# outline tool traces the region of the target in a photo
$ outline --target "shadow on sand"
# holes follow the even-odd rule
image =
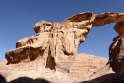
[[[110,73],[111,74],[107,74],[97,78],[91,80],[79,82],[80,83],[124,83],[124,74]],[[32,80],[34,79],[27,77],[21,77],[16,79],[9,82],[6,82],[6,80],[1,74],[0,77],[0,83],[50,83],[50,82],[44,79],[40,79],[40,78]]]
[[[33,80],[32,78],[26,77],[20,77],[16,79],[9,82],[6,82],[6,80],[1,74],[0,76],[0,83],[50,83],[50,82],[44,79],[40,79],[40,78]]]
[[[89,81],[83,81],[78,83],[124,83],[124,74],[110,73],[111,74],[107,74],[97,78],[93,79]]]

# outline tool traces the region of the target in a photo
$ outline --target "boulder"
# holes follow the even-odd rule
[[[118,33],[118,36],[114,38],[112,44],[110,45],[109,52],[109,61],[114,72],[115,71],[117,73],[124,73],[124,22],[120,22],[116,24],[114,28],[117,33]]]

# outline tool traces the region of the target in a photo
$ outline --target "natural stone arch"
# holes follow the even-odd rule
[[[52,24],[52,23],[44,21],[39,22],[34,25],[34,29],[37,35],[26,38],[24,38],[20,40],[16,43],[16,49],[6,52],[5,56],[8,61],[8,64],[23,63],[27,63],[32,62],[32,65],[40,71],[40,73],[42,73],[46,72],[46,69],[54,70],[56,72],[61,72],[67,74],[69,73],[70,69],[77,52],[78,47],[80,44],[81,43],[85,41],[90,30],[92,26],[101,26],[107,24],[109,24],[115,22],[120,22],[124,21],[124,14],[114,13],[92,14],[94,13],[89,12],[85,12],[83,13],[77,14],[68,18],[62,22],[56,22]],[[107,70],[110,66],[107,65],[107,68],[104,68]]]

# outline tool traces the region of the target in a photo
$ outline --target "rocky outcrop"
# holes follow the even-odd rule
[[[95,72],[100,68],[104,66],[107,63],[108,59],[92,55],[86,54],[76,54],[76,56],[73,63],[72,67],[71,67],[69,75],[67,75],[71,78],[71,82],[72,81],[80,79],[84,79],[87,78]],[[27,76],[25,77],[27,77],[36,79],[37,77],[40,78],[44,77],[45,74],[48,78],[49,75],[53,76],[55,74],[51,72],[50,73],[47,69],[46,72],[47,73],[42,73],[42,71],[40,70],[42,67],[43,66],[38,66],[38,62],[37,65],[38,67],[35,68],[34,66],[36,66],[31,64],[31,63],[22,63],[14,64],[6,65],[7,61],[5,59],[4,61],[0,61],[0,65],[1,65],[0,69],[0,73],[5,77],[7,81],[9,81],[17,79],[19,77]],[[34,61],[31,62],[33,63]],[[57,76],[56,79],[58,78]]]
[[[10,64],[22,62],[29,62],[35,60],[39,55],[39,57],[43,57],[42,59],[42,63],[41,65],[45,67],[43,68],[48,68],[65,72],[69,72],[69,70],[73,61],[79,45],[82,42],[84,42],[87,36],[89,31],[92,26],[99,26],[115,22],[120,22],[124,20],[124,14],[114,13],[110,13],[96,14],[98,15],[88,12],[84,13],[80,13],[68,18],[63,22],[56,22],[52,24],[52,23],[44,21],[39,22],[35,24],[34,29],[37,35],[33,36],[19,40],[16,44],[16,49],[7,52],[5,56],[8,61],[7,65],[8,64]],[[67,65],[65,66],[64,64],[66,63]],[[55,67],[56,65],[56,69]]]
[[[40,57],[39,64],[39,65],[43,67],[44,68],[48,68],[52,70],[69,73],[69,72],[75,56],[77,52],[78,47],[81,42],[84,42],[91,27],[91,23],[87,26],[80,26],[82,25],[86,25],[88,21],[88,23],[92,22],[93,20],[91,19],[93,15],[92,13],[85,13],[81,15],[84,16],[88,14],[90,14],[87,20],[83,18],[81,22],[74,22],[76,21],[70,22],[68,21],[51,23],[49,22],[42,21],[35,24],[34,29],[37,35],[30,37],[19,40],[16,44],[16,49],[6,52],[5,56],[8,61],[7,65],[8,64],[13,64],[18,63],[29,62],[34,60],[38,58],[39,59]],[[42,70],[41,68],[40,70]]]
[[[124,58],[123,60],[124,56],[124,22],[120,22],[116,24],[114,28],[115,30],[118,34],[118,36],[114,38],[112,44],[110,45],[109,52],[109,61],[113,70],[114,71],[118,73],[124,73]]]
[[[93,73],[97,72],[100,68],[104,67],[108,60],[108,59],[101,57],[96,56],[87,54],[77,54],[76,56],[73,64],[70,71],[70,76],[75,78],[78,79],[83,79],[87,78],[93,74]]]
[[[6,52],[5,56],[8,62],[7,61],[7,65],[9,65],[10,70],[15,67],[12,65],[16,65],[21,67],[19,68],[15,68],[16,71],[20,70],[20,68],[24,70],[37,70],[36,75],[35,74],[33,78],[39,76],[47,78],[49,80],[56,80],[56,77],[58,77],[58,82],[62,81],[63,79],[63,83],[69,81],[69,73],[71,72],[71,68],[73,64],[74,60],[76,56],[78,47],[80,44],[81,43],[85,41],[90,30],[92,26],[100,26],[111,23],[116,22],[120,22],[124,21],[124,14],[122,13],[110,13],[94,14],[90,12],[86,12],[78,14],[77,14],[68,18],[62,22],[57,22],[53,23],[44,21],[39,22],[34,25],[34,30],[36,33],[36,35],[30,37],[24,38],[20,40],[16,43],[16,49],[11,50],[7,52]],[[47,75],[41,76],[41,74],[45,73],[48,72],[52,73],[52,75],[49,75],[50,77],[46,77],[49,76]],[[20,75],[23,76],[24,76],[26,72],[23,72],[24,73]],[[55,76],[51,76],[53,75],[53,72]],[[62,79],[61,76],[64,76]],[[30,75],[32,74],[27,74]]]
[[[124,58],[123,60],[124,56],[124,48],[123,50],[124,44],[123,42],[124,38],[123,40],[124,36],[124,21],[120,21],[122,22],[117,22],[116,25],[114,27],[115,30],[118,34],[118,36],[114,38],[112,43],[109,48],[109,60],[107,64],[102,68],[98,70],[95,74],[92,75],[88,78],[84,80],[88,80],[87,81],[83,81],[80,83],[97,83],[95,82],[104,83],[102,82],[106,83],[104,82],[110,83],[114,83],[112,82],[117,83],[123,83],[123,79],[124,75],[123,76],[124,70]],[[112,67],[112,69],[115,73],[109,74],[105,73],[108,72]],[[119,20],[117,20],[118,18],[117,16],[116,20],[117,21]],[[120,18],[121,19],[124,17]],[[118,15],[114,15],[116,16]],[[111,77],[112,75],[112,79]],[[117,74],[116,73],[117,73],[119,73]]]

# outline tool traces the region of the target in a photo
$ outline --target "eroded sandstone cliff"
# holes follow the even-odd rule
[[[90,12],[86,12],[78,14],[77,14],[68,18],[62,22],[58,22],[52,23],[44,21],[39,22],[34,25],[34,30],[36,33],[36,35],[29,37],[24,38],[20,40],[16,43],[16,49],[11,50],[7,52],[6,52],[5,56],[7,60],[7,65],[9,65],[10,70],[13,69],[17,71],[22,69],[22,71],[25,70],[32,72],[34,72],[31,70],[37,70],[32,78],[41,77],[48,78],[46,79],[50,78],[49,80],[51,81],[51,79],[54,80],[58,80],[58,82],[64,82],[62,83],[69,81],[69,73],[71,72],[71,68],[72,66],[77,53],[78,47],[80,44],[81,43],[85,41],[92,26],[100,26],[111,23],[116,22],[120,22],[124,21],[124,14],[122,13],[110,13],[94,14]],[[25,76],[26,71],[24,74],[16,73],[20,76]],[[45,74],[49,72],[50,73],[51,73],[50,77],[47,77],[49,76]],[[14,68],[15,64],[17,66],[19,66],[19,68]],[[30,72],[28,75],[31,76]],[[64,76],[62,79],[61,76]],[[93,70],[88,70],[91,71]],[[57,77],[58,79],[55,78]]]

